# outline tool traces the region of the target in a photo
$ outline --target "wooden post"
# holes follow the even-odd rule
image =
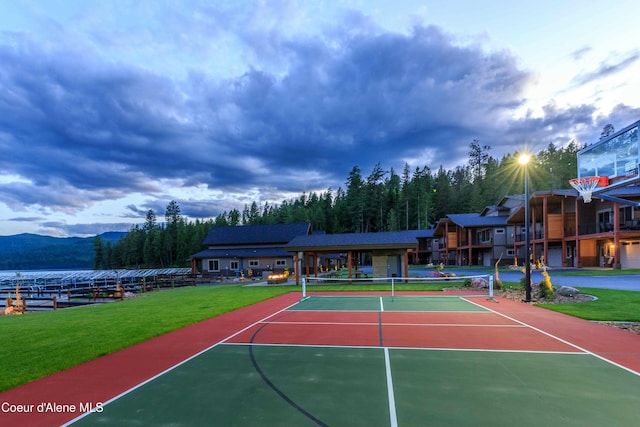
[[[52,299],[53,306],[53,310],[57,310],[58,306],[57,308],[57,297],[54,295]]]
[[[541,222],[543,227],[543,253],[544,261],[545,265],[548,265],[548,242],[549,231],[548,208],[548,196],[545,195],[543,198],[543,217]]]
[[[404,254],[404,274],[407,279],[405,279],[405,283],[408,283],[409,269],[409,255],[410,251],[411,250],[407,249]]]
[[[580,235],[579,231],[580,229],[580,225],[579,204],[577,196],[574,201],[575,211],[575,225],[576,247],[576,251],[574,267],[581,268],[582,266],[580,246]]]
[[[566,199],[564,196],[561,200],[561,236],[562,240],[561,244],[562,258],[561,257],[563,267],[568,267],[567,258],[567,252],[566,229],[566,220],[567,222],[565,205]]]
[[[318,256],[317,252],[313,252],[312,255],[313,262],[314,268],[314,277],[318,277]]]
[[[473,248],[473,244],[472,229],[468,227],[467,234],[467,238],[468,250],[468,254],[467,265],[470,266],[472,265]]]
[[[309,277],[310,273],[309,264],[310,264],[309,259],[309,254],[305,252],[303,256],[304,256],[305,268],[305,277]]]
[[[613,206],[614,212],[614,255],[614,263],[612,267],[615,269],[621,269],[621,265],[620,254],[621,253],[620,246],[620,204],[616,201]]]

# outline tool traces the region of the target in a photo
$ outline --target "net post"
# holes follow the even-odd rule
[[[306,289],[306,278],[304,277],[301,278],[302,294],[302,299],[300,300],[303,300],[307,298]]]
[[[498,302],[494,297],[494,275],[490,274],[489,275],[489,296],[488,300],[495,301],[493,302]]]
[[[394,300],[395,292],[395,284],[393,276],[391,279],[391,291],[392,301]]]
[[[489,295],[490,299],[493,299],[493,291],[494,279],[493,275],[490,274],[489,277]]]

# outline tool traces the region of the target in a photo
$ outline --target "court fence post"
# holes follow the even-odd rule
[[[496,302],[498,301],[494,298],[494,275],[490,274],[489,275],[489,297],[488,299],[493,301]]]

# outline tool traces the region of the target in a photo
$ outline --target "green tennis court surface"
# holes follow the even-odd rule
[[[433,326],[433,320],[445,315],[448,326],[458,313],[465,320],[445,333],[456,335],[497,330],[518,333],[530,328],[487,322],[487,316],[500,316],[464,299],[451,298],[397,297],[393,301],[378,297],[312,297],[259,323],[147,382],[106,404],[101,413],[92,413],[74,422],[73,426],[394,426],[633,426],[640,417],[640,376],[577,348],[566,351],[523,351],[487,349],[464,350],[456,348],[385,347],[381,345],[308,345],[309,335],[338,333],[347,325],[356,343],[360,331],[380,330],[380,336],[403,330],[402,325],[386,326],[383,321],[389,305],[398,311],[415,312],[424,310],[426,322],[410,333],[423,334],[422,341],[441,333],[442,327]],[[286,328],[293,328],[300,341],[299,345],[254,344],[256,338],[288,319],[293,318]],[[372,311],[350,318],[344,313],[351,309],[354,313]],[[482,320],[476,326],[469,323],[475,316]],[[327,310],[326,316],[317,315],[320,310]]]
[[[401,296],[397,297],[385,296],[376,297],[368,296],[329,296],[325,297],[314,297],[302,300],[300,303],[291,308],[293,310],[309,310],[332,311],[336,310],[353,311],[416,311],[420,312],[447,311],[473,312],[474,311],[488,311],[487,309],[471,303],[469,300],[458,297],[423,297],[417,296],[407,297]]]

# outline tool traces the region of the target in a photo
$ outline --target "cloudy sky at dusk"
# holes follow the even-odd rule
[[[357,165],[366,177],[376,163],[400,173],[407,162],[411,167],[450,168],[467,163],[470,143],[476,138],[496,157],[527,148],[534,152],[575,139],[581,144],[595,142],[608,122],[618,130],[640,119],[640,30],[637,24],[640,8],[638,1],[490,0],[199,1],[195,0],[1,0],[0,4],[0,236],[26,232],[59,236],[89,236],[110,230],[126,231],[152,208],[161,220],[168,202],[175,199],[188,219],[209,218],[252,202],[275,204],[305,192],[342,188],[350,170]]]

